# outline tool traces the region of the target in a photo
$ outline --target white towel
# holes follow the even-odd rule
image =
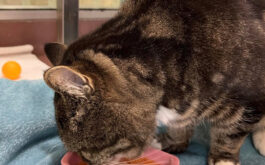
[[[4,47],[0,47],[0,67],[1,69],[0,74],[0,78],[4,78],[2,72],[2,67],[6,62],[11,61],[15,61],[19,63],[22,69],[22,72],[19,79],[17,80],[31,80],[42,79],[43,77],[43,72],[50,67],[38,59],[35,55],[31,53],[33,50],[33,46],[31,45],[25,45],[23,46]]]
[[[33,46],[31,45],[21,45],[23,46],[18,46],[4,47],[0,47],[0,56],[5,55],[12,55],[25,54],[32,53],[33,49]]]

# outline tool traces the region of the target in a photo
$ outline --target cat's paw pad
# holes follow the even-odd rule
[[[240,163],[238,162],[227,160],[215,160],[210,158],[208,162],[208,165],[240,165]]]
[[[253,142],[256,148],[259,152],[261,155],[265,156],[265,130],[260,130],[262,131],[258,131],[254,133],[253,134]]]

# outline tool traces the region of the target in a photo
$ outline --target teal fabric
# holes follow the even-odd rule
[[[17,81],[17,82],[4,79],[0,79],[0,165],[55,165],[60,164],[60,160],[65,153],[66,152],[58,136],[56,126],[54,115],[53,98],[53,94],[52,90],[48,88],[42,80],[30,81]],[[209,137],[207,131],[207,126],[201,125],[196,131],[192,141],[187,151],[184,153],[176,155],[180,158],[181,165],[207,165],[207,154],[209,147],[208,143]],[[265,158],[258,154],[254,148],[249,137],[245,142],[241,150],[240,157],[243,165],[261,165],[265,164]]]
[[[51,165],[60,164],[60,160],[65,151],[63,146],[57,134],[56,125],[54,118],[53,97],[53,93],[45,84],[42,80],[32,81],[19,81],[17,82],[4,79],[0,79],[0,165]]]

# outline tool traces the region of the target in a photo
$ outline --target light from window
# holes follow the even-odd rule
[[[56,9],[57,0],[0,0],[0,9]],[[79,5],[81,9],[117,9],[120,7],[121,3],[124,0],[79,0]]]

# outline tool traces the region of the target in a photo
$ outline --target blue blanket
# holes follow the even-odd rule
[[[30,81],[20,81],[16,82],[3,79],[0,79],[0,165],[53,165],[60,164],[60,160],[65,152],[63,145],[58,136],[54,118],[53,93],[45,84],[42,80]],[[202,124],[196,131],[190,146],[186,152],[178,155],[181,165],[206,165],[208,148],[209,148],[208,141],[209,138],[206,127]],[[265,158],[258,154],[254,148],[249,137],[242,147],[240,155],[242,163],[242,165],[260,165],[265,164]]]

